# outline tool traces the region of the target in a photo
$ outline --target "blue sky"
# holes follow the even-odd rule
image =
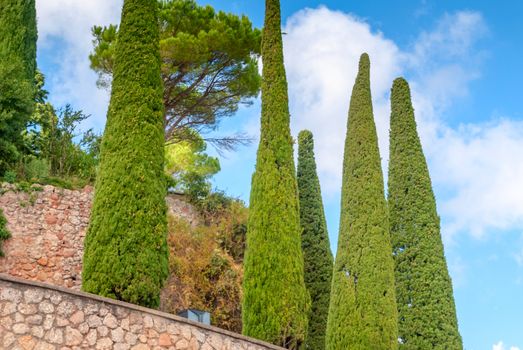
[[[335,251],[338,229],[342,155],[349,98],[356,72],[358,57],[365,50],[371,57],[371,84],[384,171],[386,175],[388,152],[389,91],[394,78],[401,75],[407,78],[411,85],[419,132],[428,161],[437,198],[449,270],[453,279],[460,328],[466,350],[523,350],[523,181],[523,100],[520,96],[520,83],[523,79],[523,21],[523,1],[508,0],[501,3],[486,0],[468,1],[457,0],[361,1],[282,1],[285,56],[288,80],[293,136],[306,127],[315,134],[317,160],[332,247]],[[40,32],[38,62],[41,70],[46,74],[52,102],[58,106],[68,103],[92,116],[84,126],[103,130],[108,99],[106,91],[96,89],[96,75],[89,70],[87,55],[91,48],[90,27],[95,24],[118,23],[121,1],[37,0]],[[215,186],[247,201],[257,146],[257,142],[221,159],[222,171],[214,180]],[[222,123],[219,134],[245,131],[256,138],[259,132],[259,100],[253,106],[241,109],[236,116]],[[262,26],[264,7],[263,1],[200,0],[219,9],[249,16],[256,26]]]

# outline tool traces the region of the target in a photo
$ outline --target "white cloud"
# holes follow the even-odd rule
[[[492,350],[504,350],[503,342],[501,341],[499,341],[499,342],[495,344],[492,346]]]
[[[489,33],[480,13],[467,11],[445,15],[432,30],[421,33],[409,48],[401,49],[382,33],[374,31],[365,21],[353,15],[321,7],[316,9],[303,9],[289,18],[285,26],[284,47],[290,94],[293,134],[306,127],[315,133],[318,168],[324,192],[327,196],[339,196],[343,150],[349,101],[360,54],[367,51],[371,58],[371,80],[374,108],[384,169],[387,165],[388,151],[389,90],[395,76],[404,75],[410,80],[419,130],[435,186],[443,191],[437,199],[444,225],[443,233],[449,237],[458,232],[466,231],[481,238],[488,229],[505,230],[523,225],[523,190],[520,179],[523,178],[523,123],[506,118],[485,123],[467,124],[451,128],[444,116],[458,99],[468,95],[470,82],[481,77],[481,63],[487,55],[476,48],[477,40]],[[94,116],[88,126],[104,124],[108,99],[107,92],[96,88],[96,76],[89,68],[88,55],[92,48],[90,29],[94,24],[118,23],[121,1],[37,0],[40,51],[59,65],[57,71],[46,72],[52,88],[52,101],[59,106],[68,102]],[[249,127],[258,132],[257,121]]]
[[[493,350],[507,350],[507,349],[502,341],[497,342],[499,343],[493,344],[492,349]],[[516,346],[510,346],[508,349],[509,350],[520,350],[520,348]]]
[[[446,127],[443,135],[432,143],[431,157],[434,181],[445,187],[452,195],[439,204],[442,215],[448,223],[447,234],[466,231],[478,238],[483,237],[488,229],[505,230],[516,227],[523,227],[523,186],[519,183],[523,176],[523,122],[503,119],[484,124],[464,125],[455,130]]]
[[[107,92],[96,88],[96,74],[90,70],[88,56],[92,48],[91,26],[96,25],[105,25],[118,22],[121,8],[122,0],[114,1],[91,0],[87,1],[69,0],[36,0],[38,20],[39,39],[38,43],[39,51],[46,52],[46,58],[52,60],[58,67],[57,71],[43,73],[47,76],[49,86],[53,87],[51,97],[52,102],[59,107],[69,102],[76,108],[81,109],[88,114],[92,114],[94,118],[87,122],[88,126],[95,126],[102,127],[105,122],[105,117],[108,101]]]
[[[380,33],[373,33],[368,24],[355,16],[330,10],[324,7],[316,9],[305,9],[293,15],[287,22],[285,29],[284,44],[286,69],[289,83],[289,94],[293,133],[297,134],[302,128],[310,129],[315,134],[316,157],[324,191],[328,194],[336,193],[341,187],[341,171],[349,101],[352,88],[357,71],[359,56],[366,51],[371,59],[371,81],[377,127],[381,135],[386,135],[388,128],[388,115],[389,111],[387,96],[393,79],[401,73],[403,55],[395,44]],[[380,137],[382,153],[388,149],[388,141],[386,137]]]
[[[434,184],[440,190],[438,202],[444,225],[443,230],[447,243],[456,232],[467,232],[476,237],[483,237],[488,229],[503,230],[523,226],[523,187],[518,179],[523,178],[523,122],[506,118],[451,127],[445,118],[453,104],[468,95],[470,83],[481,77],[481,65],[487,54],[477,48],[477,42],[489,32],[480,13],[467,11],[444,15],[432,31],[422,32],[411,46],[403,50],[379,32],[374,32],[366,22],[352,15],[320,7],[300,11],[289,18],[285,26],[284,46],[290,96],[293,134],[304,128],[310,129],[315,135],[318,168],[324,191],[327,195],[338,195],[341,184],[341,172],[348,106],[360,54],[367,51],[371,59],[371,83],[376,121],[383,164],[385,170],[388,156],[389,90],[395,77],[405,74],[410,81],[420,136],[427,156]],[[483,119],[489,116],[477,115]]]

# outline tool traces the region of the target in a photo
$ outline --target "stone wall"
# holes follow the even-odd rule
[[[282,348],[213,327],[207,326],[168,314],[126,303],[68,289],[15,278],[4,274],[0,274],[0,348],[16,350],[69,350],[88,349],[143,350],[147,349],[194,350],[281,350]]]
[[[81,190],[69,190],[48,186],[39,187],[30,191],[17,191],[14,185],[3,184],[2,189],[3,193],[0,197],[0,205],[8,222],[7,227],[13,237],[3,243],[3,250],[6,256],[0,259],[0,272],[30,280],[40,281],[77,290],[81,288],[81,277],[83,249],[83,242],[88,224],[93,196],[93,189],[89,186]],[[166,198],[170,214],[185,218],[192,225],[197,224],[199,219],[197,211],[178,194],[172,194]]]
[[[81,265],[83,253],[83,242],[88,224],[93,193],[91,186],[79,191],[74,191],[47,186],[36,188],[28,192],[19,191],[12,185],[5,185],[1,188],[4,192],[0,197],[0,205],[8,222],[7,227],[13,237],[3,243],[3,250],[6,256],[0,259],[0,273],[4,273],[30,280],[35,280],[79,290],[81,285]]]

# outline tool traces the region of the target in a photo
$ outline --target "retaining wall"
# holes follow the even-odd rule
[[[149,349],[158,350],[162,349],[177,350],[185,349],[194,350],[282,350],[279,347],[214,327],[193,322],[177,316],[102,297],[65,288],[21,279],[0,273],[0,349],[68,350],[88,349],[143,350]]]

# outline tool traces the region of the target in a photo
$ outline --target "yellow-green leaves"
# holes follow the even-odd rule
[[[370,62],[367,54],[363,54],[360,59],[359,70],[352,93],[350,104],[344,157],[340,227],[337,252],[335,263],[327,329],[327,350],[351,349],[364,350],[370,349],[388,350],[397,348],[397,314],[394,287],[394,273],[389,232],[387,206],[385,201],[383,177],[374,121],[370,87]]]
[[[244,262],[243,303],[242,313],[244,334],[292,349],[298,349],[304,341],[307,332],[308,314],[310,306],[310,298],[304,283],[303,258],[301,248],[301,233],[297,187],[293,155],[293,147],[289,124],[290,118],[288,107],[287,86],[283,58],[279,0],[267,0],[262,50],[263,63],[261,134],[257,157],[256,169],[252,181],[246,253]]]

